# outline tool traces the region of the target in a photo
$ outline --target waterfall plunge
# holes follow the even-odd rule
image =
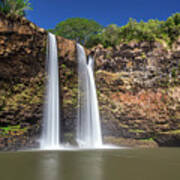
[[[83,148],[98,148],[102,146],[102,139],[100,121],[98,105],[94,76],[93,72],[94,62],[93,58],[89,57],[88,62],[87,61],[85,52],[83,47],[79,44],[77,44],[78,62],[78,75],[79,87],[78,106],[78,110],[77,131],[77,141],[80,147]]]
[[[58,62],[57,47],[56,36],[50,33],[48,34],[47,55],[47,66],[48,78],[46,96],[46,101],[44,109],[44,125],[42,134],[41,145],[41,149],[59,149],[60,145],[60,123],[59,125],[60,118],[59,109],[60,111],[59,98],[59,79]]]

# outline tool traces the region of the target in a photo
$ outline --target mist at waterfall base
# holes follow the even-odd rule
[[[41,141],[41,149],[59,149],[60,147],[60,116],[59,91],[59,79],[58,62],[57,47],[56,36],[50,33],[48,34],[47,53],[47,61],[46,59],[47,65],[46,64],[47,74],[47,84],[46,97],[44,109],[43,122],[43,129]]]

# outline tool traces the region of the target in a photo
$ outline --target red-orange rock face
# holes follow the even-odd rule
[[[146,42],[142,43],[130,43],[128,44],[123,44],[115,48],[104,49],[101,45],[96,47],[91,50],[95,53],[97,66],[96,77],[99,100],[102,119],[103,127],[107,141],[113,141],[120,144],[130,145],[139,143],[149,147],[149,145],[156,146],[156,144],[167,146],[176,145],[180,146],[180,74],[180,60],[177,56],[179,49],[176,42],[176,47],[172,50],[157,42],[151,43]],[[129,143],[133,139],[137,140]]]

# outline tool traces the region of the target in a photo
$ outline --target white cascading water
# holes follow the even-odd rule
[[[54,34],[49,33],[48,35],[47,52],[47,68],[48,78],[47,83],[46,100],[44,109],[44,113],[43,117],[44,123],[42,135],[41,144],[41,149],[59,149],[60,147],[60,114],[59,93],[59,72],[58,68],[59,68],[58,64],[57,45],[56,38]]]
[[[78,110],[77,131],[77,141],[80,147],[83,148],[98,148],[102,147],[102,138],[100,121],[98,103],[96,89],[94,76],[93,69],[94,65],[94,61],[92,57],[89,57],[88,62],[86,56],[84,48],[79,44],[77,44],[78,64],[78,83],[79,87],[78,102]]]

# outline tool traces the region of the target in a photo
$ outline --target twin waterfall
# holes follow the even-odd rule
[[[87,62],[87,60],[86,55],[83,47],[79,44],[77,44],[78,64],[78,81],[79,86],[78,97],[78,105],[79,109],[78,111],[77,128],[77,141],[80,147],[83,148],[97,148],[102,146],[102,139],[100,123],[99,112],[97,98],[96,89],[93,71],[94,66],[94,62],[93,58],[89,57]]]
[[[47,52],[47,61],[46,59],[47,65],[46,64],[47,74],[47,85],[46,98],[44,110],[44,115],[43,120],[44,124],[43,128],[41,144],[41,149],[58,149],[60,146],[60,114],[59,93],[59,71],[57,49],[57,45],[56,38],[53,34],[49,33],[48,35]]]
[[[94,61],[92,57],[88,57],[88,62],[86,56],[84,49],[81,45],[77,44],[78,64],[78,82],[79,86],[78,97],[78,107],[77,130],[77,135],[76,140],[80,148],[100,148],[102,145],[102,139],[100,121],[96,89],[93,71],[94,67]],[[44,113],[42,134],[41,143],[41,149],[59,149],[63,147],[60,141],[60,108],[59,97],[60,99],[59,92],[59,73],[57,45],[56,38],[53,34],[49,33],[48,35],[47,52],[47,71],[48,75],[46,96],[46,100],[44,108]]]

